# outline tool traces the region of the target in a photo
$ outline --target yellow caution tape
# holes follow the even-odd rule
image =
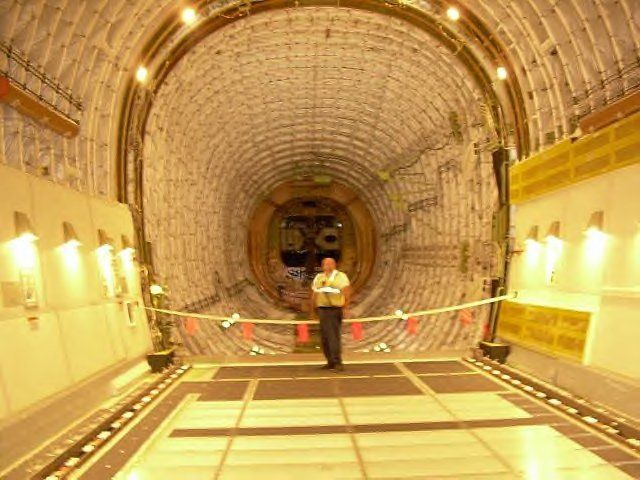
[[[510,294],[457,305],[413,312],[403,314],[403,316],[410,317],[416,317],[432,315],[471,308],[498,302],[515,298],[517,293]],[[197,313],[193,313],[145,307],[146,310],[177,316],[222,321],[227,321],[231,320],[231,316],[221,316]],[[319,320],[298,320],[237,318],[233,322],[242,323],[267,324],[285,324],[289,325],[312,324],[318,324]],[[396,314],[392,315],[344,319],[344,323],[377,322],[375,321],[398,320],[402,318]]]

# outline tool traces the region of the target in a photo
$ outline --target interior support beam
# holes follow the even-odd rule
[[[75,121],[69,117],[56,110],[45,102],[23,88],[5,76],[0,76],[0,101],[9,105],[20,113],[35,120],[39,123],[61,135],[70,138],[75,137],[79,131],[79,122]]]

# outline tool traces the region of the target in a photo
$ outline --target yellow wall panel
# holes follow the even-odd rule
[[[639,141],[621,147],[614,150],[614,163],[620,167],[632,164],[637,162],[638,156],[638,152],[640,152],[640,141]]]
[[[565,357],[581,361],[584,354],[584,349],[590,321],[591,313],[513,302],[503,302],[498,323],[498,336],[505,340],[552,355]]]
[[[638,130],[640,130],[640,115],[635,115],[624,121],[617,124],[613,126],[614,138],[616,139],[620,139],[633,136],[638,133]]]
[[[613,125],[595,133],[585,136],[574,142],[567,139],[511,167],[510,172],[510,195],[512,204],[518,204],[587,179],[606,173],[610,171],[640,162],[640,112],[620,121]]]

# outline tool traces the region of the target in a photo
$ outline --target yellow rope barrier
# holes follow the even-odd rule
[[[431,315],[472,308],[514,298],[518,295],[515,293],[462,304],[458,305],[419,311],[403,314],[407,317],[417,317]],[[265,319],[238,318],[233,320],[237,323],[272,324],[285,324],[290,325],[313,324],[318,324],[319,320],[305,320]],[[157,309],[149,307],[143,307],[147,310],[177,316],[212,320],[219,321],[227,321],[231,320],[231,316],[220,316],[205,314],[184,312],[162,309]],[[349,323],[372,322],[390,320],[399,320],[403,317],[395,315],[343,319],[344,323]]]

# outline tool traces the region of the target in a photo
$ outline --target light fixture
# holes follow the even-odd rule
[[[108,235],[105,230],[101,229],[98,229],[98,240],[99,248],[102,249],[111,250],[114,248],[113,245],[113,241]]]
[[[27,241],[34,241],[38,239],[37,235],[36,235],[29,218],[24,212],[14,211],[14,221],[15,225],[16,237],[22,240]]]
[[[545,238],[548,240],[551,239],[559,239],[560,237],[560,222],[558,221],[553,221],[550,225]]]
[[[401,318],[404,313],[402,310],[399,309],[394,312],[395,316],[399,317]]]
[[[560,237],[560,221],[553,221],[549,227],[545,239],[546,244],[545,263],[545,281],[546,285],[554,285],[556,282],[556,268],[559,260],[562,254],[563,247],[563,243]]]
[[[380,342],[373,347],[374,352],[383,352],[387,353],[391,352],[391,347],[387,344],[383,342]]]
[[[259,346],[260,345],[254,345],[251,350],[250,353],[250,355],[264,355],[265,353],[265,352],[264,348]]]
[[[528,234],[525,240],[526,243],[530,243],[532,242],[536,243],[538,242],[538,238],[539,226],[537,225],[533,225],[530,229]]]
[[[131,253],[131,254],[135,252],[135,249],[132,242],[131,241],[128,236],[124,235],[121,235],[121,239],[122,249],[120,252],[122,254]]]
[[[98,263],[101,282],[103,290],[103,295],[107,298],[114,298],[118,293],[118,286],[116,276],[113,253],[113,241],[108,235],[105,230],[98,229],[98,247],[95,251]]]
[[[183,9],[181,16],[182,20],[186,25],[190,25],[194,23],[196,19],[196,12],[194,8],[190,7],[187,7]]]
[[[137,68],[135,76],[136,76],[136,80],[141,83],[145,83],[147,79],[148,75],[148,71],[147,68],[141,65]]]
[[[164,292],[163,287],[160,285],[156,284],[152,284],[149,288],[151,295],[162,295]]]
[[[596,233],[602,233],[604,224],[604,213],[601,209],[600,211],[596,211],[592,213],[589,219],[585,233],[588,235]]]
[[[457,21],[460,17],[460,11],[456,8],[452,6],[451,6],[447,9],[446,13],[448,18],[453,21]]]
[[[604,231],[604,212],[600,210],[592,213],[590,217],[585,231],[584,256],[585,265],[588,265],[595,272],[599,271],[595,268],[601,268],[606,250],[607,236]]]
[[[497,78],[501,80],[505,80],[508,76],[508,73],[506,68],[502,66],[498,66],[500,67],[497,67],[496,72]]]
[[[10,242],[10,246],[15,263],[19,270],[21,279],[22,302],[26,308],[37,307],[38,303],[37,296],[37,279],[36,275],[38,264],[38,250],[35,242],[38,238],[35,234],[29,218],[25,213],[16,211],[14,215],[16,238]]]
[[[574,142],[581,138],[583,135],[583,133],[579,125],[574,129],[574,130],[569,136],[571,142]]]
[[[63,231],[64,245],[70,247],[77,247],[81,245],[81,243],[78,238],[77,234],[73,226],[70,222],[65,221],[62,225],[63,227]]]

